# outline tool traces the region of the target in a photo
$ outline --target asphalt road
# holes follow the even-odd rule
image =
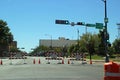
[[[78,61],[74,61],[73,60],[74,64],[67,64],[67,59],[64,59],[64,64],[57,64],[57,63],[62,61],[54,60],[50,61],[50,64],[45,64],[49,61],[44,59],[46,58],[34,57],[27,57],[29,58],[25,60],[19,59],[13,60],[5,59],[1,61],[3,61],[3,65],[0,65],[0,80],[103,80],[104,74],[103,65],[104,67],[103,63],[97,64],[99,63],[95,64],[95,63],[91,65],[89,64],[82,64],[82,62]],[[41,64],[38,64],[39,58],[41,62]],[[35,64],[33,64],[33,60],[35,59]]]

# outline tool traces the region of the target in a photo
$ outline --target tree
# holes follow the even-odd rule
[[[71,45],[68,49],[69,56],[72,55],[70,54],[74,52],[74,49],[75,45]]]
[[[4,20],[0,20],[0,56],[2,56],[4,51],[8,51],[9,49],[9,45],[13,40],[13,36],[11,32],[10,31],[9,27],[7,26],[7,22],[3,21]]]
[[[88,44],[91,44],[92,42],[92,47],[90,48],[95,50],[93,51],[96,53],[98,53],[98,47],[100,43],[100,39],[97,34],[94,34],[89,33],[85,34],[82,34],[84,35],[80,37],[80,42],[79,40],[80,47],[80,51],[85,52],[89,52]]]
[[[79,42],[80,46],[80,51],[83,52],[88,52],[87,47],[87,45],[90,39],[89,39],[91,35],[91,33],[86,33],[88,34],[83,34],[80,38]]]
[[[94,47],[94,43],[92,41],[87,44],[87,48],[89,52],[90,56],[90,60],[93,58],[91,57],[94,52],[95,52]]]
[[[114,52],[118,54],[120,54],[120,39],[115,39],[115,41],[113,43]]]
[[[98,35],[100,39],[99,50],[98,50],[100,55],[105,55],[106,54],[105,51],[105,39],[104,30],[102,31],[100,30]]]
[[[33,49],[33,51],[29,54],[32,55],[40,55],[38,54],[46,52],[50,49],[48,47],[44,46],[37,46],[37,47]]]

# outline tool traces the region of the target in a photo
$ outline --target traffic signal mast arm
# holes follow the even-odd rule
[[[90,27],[94,27],[98,29],[103,29],[103,23],[90,24],[89,23],[85,24],[85,22],[76,22],[78,23],[71,22],[71,23],[67,20],[55,20],[55,24],[62,24],[69,25],[73,26],[78,25]]]

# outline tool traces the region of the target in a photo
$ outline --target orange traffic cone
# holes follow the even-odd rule
[[[42,63],[41,62],[39,58],[38,64]]]
[[[35,58],[33,61],[33,64],[35,64]]]
[[[92,64],[92,60],[90,60],[90,64]]]
[[[68,64],[70,64],[70,59],[68,59]]]
[[[0,62],[0,65],[3,65],[2,59]]]
[[[62,64],[64,64],[64,60],[62,58]]]

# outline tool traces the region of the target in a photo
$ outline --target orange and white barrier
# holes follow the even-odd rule
[[[105,63],[104,65],[104,69],[105,75],[104,76],[104,80],[120,80],[120,64],[119,64],[112,62],[108,62],[110,63]]]

